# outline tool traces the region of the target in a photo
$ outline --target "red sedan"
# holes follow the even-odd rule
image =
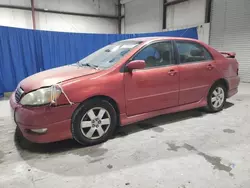
[[[106,141],[113,133],[117,126],[122,126],[163,114],[204,107],[210,112],[217,112],[222,110],[227,98],[237,93],[239,83],[238,66],[234,53],[218,52],[208,45],[196,40],[184,38],[176,38],[156,37],[154,38],[138,38],[116,42],[103,48],[74,64],[57,68],[35,74],[21,81],[16,90],[11,97],[10,101],[15,121],[25,138],[33,142],[44,143],[73,138],[80,143],[91,145]]]

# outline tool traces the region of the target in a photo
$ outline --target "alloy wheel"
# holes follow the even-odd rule
[[[111,122],[111,118],[109,112],[105,109],[100,107],[96,107],[87,111],[84,115],[81,120],[81,131],[83,135],[87,138],[92,140],[97,139],[103,136],[108,130],[110,126]]]
[[[220,108],[223,104],[225,99],[225,93],[223,89],[223,88],[220,87],[216,87],[213,92],[211,98],[211,102],[213,107],[216,109]]]

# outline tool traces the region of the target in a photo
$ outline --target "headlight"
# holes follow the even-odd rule
[[[33,106],[49,104],[49,103],[54,102],[57,100],[61,93],[61,89],[55,86],[53,86],[51,87],[39,89],[35,91],[29,93],[25,95],[24,96],[21,100],[20,103],[23,105],[28,105]]]

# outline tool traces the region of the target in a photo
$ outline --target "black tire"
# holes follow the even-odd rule
[[[85,102],[78,107],[74,113],[72,119],[71,131],[74,139],[81,144],[86,146],[95,145],[106,141],[110,138],[111,138],[114,133],[117,126],[117,114],[114,108],[107,100],[103,99],[94,99]],[[81,127],[81,121],[83,117],[89,110],[94,108],[102,108],[106,110],[109,113],[110,117],[110,123],[109,127],[106,131],[106,133],[99,138],[95,139],[90,139],[85,136],[82,132]]]
[[[214,84],[211,88],[207,97],[207,105],[206,110],[211,113],[215,113],[220,111],[223,110],[224,106],[226,102],[227,92],[226,87],[222,84]],[[220,88],[224,91],[224,99],[222,103],[219,107],[216,108],[212,103],[213,92],[217,89]]]
[[[31,142],[24,137],[19,127],[17,125],[16,130],[14,136],[14,138],[16,146],[20,147],[22,149],[26,149],[28,150],[35,144]]]

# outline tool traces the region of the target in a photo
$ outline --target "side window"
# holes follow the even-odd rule
[[[180,62],[181,64],[185,63],[189,63],[196,62],[212,60],[213,59],[209,53],[204,47],[197,43],[192,42],[180,41],[176,41],[177,48],[179,53]]]
[[[145,60],[146,64],[146,68],[153,67],[165,66],[173,64],[173,52],[172,43],[169,41],[165,41],[167,42],[161,42],[152,44],[148,46],[143,49],[137,54],[133,57],[133,60]]]

